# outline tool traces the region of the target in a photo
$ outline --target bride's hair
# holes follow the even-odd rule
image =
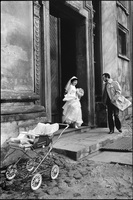
[[[70,85],[74,80],[78,80],[79,79],[75,76],[74,76],[70,79],[69,80],[66,85],[65,88],[66,93],[69,89],[70,87]]]
[[[76,78],[72,78],[71,81],[71,83],[76,80],[78,80],[78,78],[74,77]]]

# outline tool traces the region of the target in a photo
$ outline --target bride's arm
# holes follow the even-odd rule
[[[67,94],[64,95],[64,97],[63,101],[67,101],[77,99],[76,91],[75,91],[73,87],[70,87],[67,93]]]

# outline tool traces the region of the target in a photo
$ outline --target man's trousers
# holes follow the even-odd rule
[[[108,123],[110,131],[114,131],[114,127],[118,128],[117,129],[117,130],[121,129],[121,123],[119,117],[119,109],[114,105],[110,102],[107,103],[108,118]]]

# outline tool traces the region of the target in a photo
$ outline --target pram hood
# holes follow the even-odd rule
[[[52,136],[54,132],[56,132],[59,128],[59,124],[57,123],[51,124],[47,123],[47,124],[42,123],[38,123],[36,127],[32,130],[31,130],[27,133],[34,135],[45,135]]]

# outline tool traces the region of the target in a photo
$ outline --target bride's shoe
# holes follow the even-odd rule
[[[75,125],[75,128],[78,129],[78,127],[79,126]]]

